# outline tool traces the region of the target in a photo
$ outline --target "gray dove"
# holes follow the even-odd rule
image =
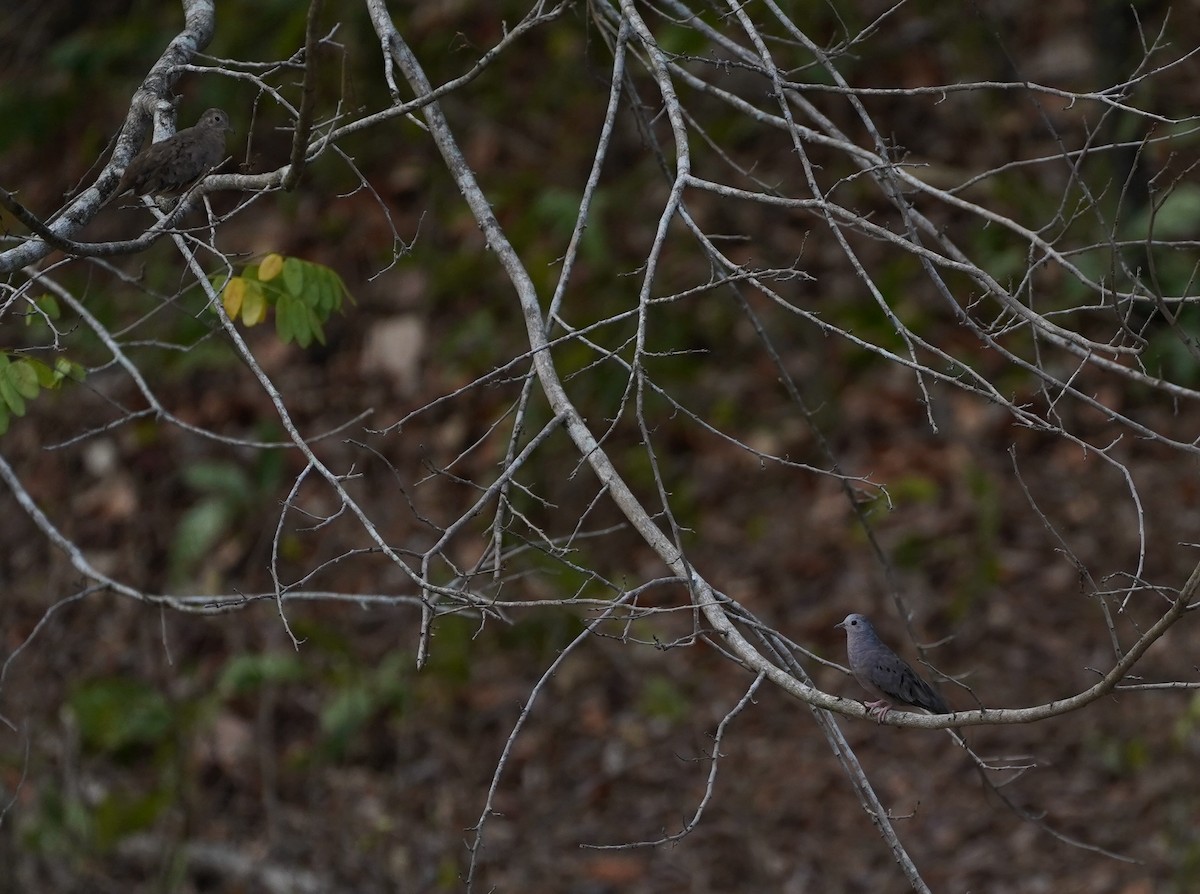
[[[125,170],[112,196],[114,198],[130,191],[137,195],[167,195],[179,193],[210,171],[226,156],[226,134],[232,130],[228,117],[222,109],[212,108],[203,113],[196,125],[179,131],[172,136],[148,146],[133,159]]]
[[[846,631],[848,660],[855,679],[871,694],[878,697],[877,701],[866,703],[870,715],[881,723],[895,702],[922,708],[934,714],[953,713],[940,694],[879,638],[870,621],[863,614],[852,613],[836,626]]]

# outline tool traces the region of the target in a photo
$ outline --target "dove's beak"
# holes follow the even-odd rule
[[[835,624],[834,627],[835,629],[839,629],[837,628],[844,629],[845,627],[845,621]]]

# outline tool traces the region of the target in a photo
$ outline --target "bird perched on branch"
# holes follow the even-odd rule
[[[851,670],[858,683],[878,700],[866,704],[871,716],[881,723],[895,702],[922,708],[934,714],[947,714],[953,712],[939,693],[879,638],[870,621],[863,614],[852,613],[835,626],[844,630],[847,636],[847,652]]]
[[[171,195],[180,193],[204,176],[226,156],[226,134],[232,131],[228,117],[222,109],[212,108],[204,112],[197,123],[143,149],[130,163],[123,173],[112,198],[131,191],[136,195]]]

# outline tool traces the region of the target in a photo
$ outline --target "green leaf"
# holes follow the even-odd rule
[[[306,303],[320,314],[322,318],[327,318],[336,305],[336,289],[329,268],[318,267],[314,268],[310,281],[310,287],[306,295]]]
[[[18,392],[26,399],[32,399],[36,397],[40,389],[38,379],[38,374],[33,364],[29,359],[23,358],[11,364],[8,370],[10,379]]]
[[[61,317],[61,309],[55,297],[49,293],[45,293],[32,302],[37,311],[25,314],[24,320],[26,326],[31,326],[46,319],[57,320]]]
[[[1153,237],[1157,240],[1171,240],[1193,237],[1200,229],[1200,185],[1192,183],[1182,183],[1161,201],[1157,210],[1149,206],[1127,221],[1126,231],[1131,238],[1143,238],[1147,235],[1153,215]]]
[[[108,678],[84,684],[71,695],[69,705],[77,720],[83,740],[88,746],[101,752],[114,753],[139,745],[155,745],[169,738],[172,719],[170,710],[163,697],[149,685],[139,680],[123,678]]]
[[[4,362],[0,369],[0,399],[11,411],[15,415],[19,417],[25,415],[25,401],[11,379],[10,372],[12,365],[4,357]]]
[[[322,345],[326,344],[322,323],[320,318],[312,307],[308,305],[302,305],[305,314],[308,326],[307,330],[308,334],[315,338]],[[302,347],[307,347],[309,342],[302,342]]]
[[[69,378],[76,381],[82,381],[87,373],[82,366],[63,356],[55,358],[53,367],[33,358],[24,358],[22,362],[28,365],[33,372],[38,386],[44,389],[54,389],[59,387],[64,380]]]
[[[36,299],[35,304],[41,312],[52,320],[57,320],[61,318],[61,309],[56,298],[48,292]]]
[[[298,338],[296,328],[299,322],[299,314],[300,308],[296,299],[289,295],[285,294],[280,296],[276,304],[276,327],[277,335],[284,344],[288,344]]]
[[[24,416],[27,408],[26,402],[37,397],[42,389],[57,388],[65,377],[69,375],[77,379],[83,379],[85,372],[81,366],[62,356],[55,359],[55,367],[51,368],[41,361],[31,357],[20,357],[12,361],[7,355],[0,351],[0,435],[8,430],[11,416]]]
[[[313,282],[310,292],[312,305],[319,315],[320,319],[325,320],[336,310],[340,310],[344,298],[351,298],[343,282],[336,272],[330,268],[318,265],[313,265],[313,274],[310,278]]]
[[[209,553],[217,542],[228,530],[234,514],[228,501],[218,498],[210,498],[202,501],[185,512],[177,525],[170,551],[173,565],[180,569],[189,569],[198,561]]]
[[[327,309],[326,316],[341,310],[343,299],[348,293],[342,280],[334,271],[328,270],[327,280],[328,284],[327,289],[328,294],[326,299]]]
[[[54,369],[44,363],[31,359],[27,361],[34,371],[38,383],[43,389],[56,388],[65,376],[65,372],[59,372],[60,364],[66,364],[69,370],[69,362],[60,357],[56,359]]]
[[[174,803],[174,794],[165,788],[145,794],[119,790],[109,792],[94,808],[92,819],[96,843],[101,848],[110,848],[129,835],[151,827],[164,811]]]
[[[326,344],[320,318],[311,305],[303,296],[281,295],[276,305],[276,323],[278,336],[285,343],[290,343],[293,339],[302,348],[309,347],[314,338],[321,344]]]
[[[300,300],[293,301],[294,313],[292,330],[300,347],[306,348],[311,344],[314,334],[312,326],[311,309],[309,305]]]
[[[694,707],[691,700],[668,677],[657,675],[649,678],[643,682],[642,689],[638,699],[638,707],[641,713],[647,716],[669,721],[678,721],[691,714]]]
[[[377,708],[377,702],[368,688],[360,683],[346,688],[337,693],[324,707],[320,715],[320,726],[326,737],[326,745],[337,755],[343,754],[350,740],[371,717]]]
[[[226,697],[253,692],[268,682],[295,682],[305,679],[305,665],[294,655],[283,651],[262,654],[240,655],[231,659],[220,674],[217,684],[217,691]]]
[[[251,489],[251,483],[245,470],[238,464],[222,461],[214,462],[198,461],[186,465],[182,471],[182,478],[189,488],[202,493],[224,495],[239,504]]]
[[[299,296],[303,293],[306,277],[306,269],[309,265],[296,258],[289,257],[283,262],[282,273],[283,280],[286,291],[295,296]]]
[[[218,295],[223,294],[225,288],[232,277],[230,273],[227,269],[222,269],[210,274],[208,278],[214,293]]]

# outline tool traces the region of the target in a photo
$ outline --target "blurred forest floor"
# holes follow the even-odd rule
[[[6,671],[0,712],[20,728],[0,730],[0,792],[18,794],[0,829],[0,889],[65,892],[264,890],[240,871],[272,865],[301,871],[292,891],[455,891],[498,757],[533,684],[588,616],[558,608],[518,615],[513,626],[449,618],[438,624],[429,668],[414,671],[415,611],[333,604],[291,604],[288,619],[305,644],[294,650],[271,603],[211,617],[164,613],[103,593],[62,605]],[[677,833],[703,795],[715,726],[751,683],[744,673],[703,646],[667,651],[596,638],[574,654],[544,692],[504,774],[480,863],[479,890],[549,892],[904,891],[903,880],[803,705],[766,686],[727,731],[714,796],[696,830],[669,846],[615,851],[585,848]],[[1098,461],[950,392],[935,392],[941,432],[933,434],[910,380],[837,344],[777,333],[846,470],[890,483],[896,507],[873,506],[872,519],[925,637],[951,637],[932,653],[940,670],[963,676],[986,706],[1035,705],[1089,685],[1110,655],[1107,634],[1073,566],[1031,516],[1008,450],[1017,444],[1023,478],[1096,579],[1132,567],[1137,533],[1124,480]],[[1120,695],[1083,713],[1024,727],[967,731],[979,754],[1036,757],[1010,792],[1066,834],[1140,860],[1126,863],[1058,841],[989,800],[948,735],[840,721],[933,891],[1145,894],[1200,889],[1200,701],[1186,693]],[[407,125],[408,141],[351,146],[401,234],[418,234],[412,253],[384,275],[392,240],[371,200],[338,170],[314,169],[300,188],[231,223],[223,241],[326,263],[342,274],[357,302],[330,327],[328,345],[303,351],[257,329],[247,337],[307,431],[332,430],[366,407],[377,430],[521,351],[518,308],[427,139]],[[218,459],[177,431],[128,426],[66,453],[41,449],[106,416],[68,391],[41,398],[0,442],[33,491],[108,573],[160,589],[271,588],[267,561],[279,490],[301,467],[285,453]],[[744,454],[662,418],[660,431],[701,519],[692,535],[708,578],[794,639],[837,661],[845,646],[834,624],[852,609],[871,613],[892,643],[904,641],[882,575],[835,484],[762,468]],[[33,31],[5,32],[3,119],[24,122],[1,139],[0,181],[33,207],[49,208],[90,167],[121,120],[128,89],[175,23],[172,4],[95,3],[85,24],[51,1]],[[446,106],[475,169],[528,257],[562,253],[554,191],[578,191],[596,135],[563,120],[599,121],[607,59],[577,15],[533,38]],[[1008,4],[961,27],[935,3],[915,4],[900,18],[892,54],[861,61],[855,83],[911,85],[986,77],[1102,87],[1122,57],[1108,52],[1092,3]],[[49,605],[80,585],[7,492],[0,493],[0,656],[27,642]],[[893,136],[927,156],[1039,157],[1054,149],[1039,107],[1016,99],[1003,110],[926,107]],[[1200,491],[1194,461],[1131,441],[1123,450],[1151,519],[1173,519],[1149,531],[1148,578],[1183,584],[1194,558],[1171,546],[1200,537]],[[813,435],[776,397],[775,369],[755,360],[753,337],[733,328],[730,339],[746,339],[745,366],[686,370],[689,391],[778,421],[757,433],[766,451],[803,452]],[[159,388],[175,408],[199,426],[273,419],[269,401],[230,370],[197,360],[164,368]],[[444,12],[414,11],[406,33],[435,80],[461,70],[498,38],[506,10],[447,3]],[[503,400],[482,391],[388,442],[388,461],[407,471],[454,456]],[[616,182],[585,284],[638,263],[621,231],[652,228],[654,207],[639,215],[638,192],[656,175],[642,160]],[[223,505],[221,536],[200,555],[187,555],[176,535],[187,510],[205,502]],[[245,128],[245,97],[193,76],[183,82],[185,117],[219,103]],[[1147,665],[1163,679],[1195,678],[1195,644],[1172,639],[1154,650]],[[663,571],[634,539],[604,567],[614,579],[647,580]],[[264,33],[236,27],[237,3],[219,13],[213,56],[235,56]],[[402,592],[382,561],[374,578],[361,563],[335,582],[343,592]],[[86,234],[95,240],[133,232],[141,212],[111,206]],[[377,48],[364,38],[354,51],[352,90],[374,90]],[[168,284],[179,276],[162,246],[127,265]],[[547,65],[595,81],[592,91],[557,95]],[[858,698],[856,684],[831,669],[810,668],[820,688]],[[304,11],[289,8],[272,40],[293,43]],[[516,106],[546,109],[532,128],[505,126]],[[262,126],[254,150],[269,158],[288,143]],[[64,85],[120,69],[86,99]],[[1187,421],[1162,406],[1161,427],[1189,440]],[[1181,45],[1197,45],[1197,25],[1175,10]],[[639,136],[627,121],[618,156],[638,157]],[[101,376],[81,386],[120,402]],[[1195,65],[1174,82],[1195,97]],[[331,440],[321,448],[334,466],[346,448]],[[434,265],[448,250],[461,254],[461,268]],[[954,705],[973,707],[969,694],[945,686]],[[1167,4],[1138,4],[1149,23]],[[547,578],[527,584],[563,596]],[[1004,33],[1009,60],[988,35]],[[339,553],[336,526],[324,548]]]

